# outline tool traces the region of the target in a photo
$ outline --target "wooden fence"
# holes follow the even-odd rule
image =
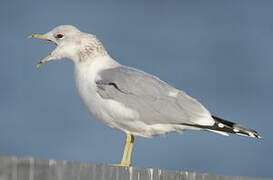
[[[222,176],[207,174],[200,174],[192,172],[169,171],[154,169],[148,169],[129,167],[117,167],[109,165],[86,163],[73,162],[58,160],[45,160],[30,158],[4,157],[0,157],[0,180],[257,180],[259,179],[240,177],[232,177]]]

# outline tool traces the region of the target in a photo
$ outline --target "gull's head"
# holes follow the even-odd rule
[[[51,53],[37,64],[37,67],[48,61],[66,58],[73,60],[75,62],[79,62],[87,59],[91,59],[97,56],[106,54],[106,52],[99,40],[93,35],[79,31],[76,27],[69,25],[61,25],[48,32],[44,34],[32,34],[27,37],[32,38],[36,38],[45,40],[55,43],[56,47]]]

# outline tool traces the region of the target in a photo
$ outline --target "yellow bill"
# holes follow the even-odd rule
[[[42,34],[32,34],[27,37],[29,38],[34,38],[46,40],[50,40]]]
[[[51,40],[47,38],[47,37],[42,34],[32,34],[27,37],[29,38],[34,38],[46,40],[51,41]],[[43,64],[48,61],[52,60],[54,58],[50,55],[46,57],[40,61],[39,60],[39,64],[38,62],[36,66],[38,68]]]
[[[38,68],[43,64],[46,62],[51,60],[52,59],[54,58],[50,55],[46,57],[39,62],[37,63],[36,67]]]

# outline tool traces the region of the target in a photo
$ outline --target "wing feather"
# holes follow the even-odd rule
[[[147,124],[178,124],[185,123],[205,125],[211,125],[215,122],[211,117],[210,113],[196,100],[192,98],[185,93],[174,88],[158,78],[147,73],[123,66],[113,68],[104,70],[99,73],[99,77],[96,82],[97,86],[97,91],[100,96],[105,99],[111,99],[119,102],[139,113],[139,120]]]

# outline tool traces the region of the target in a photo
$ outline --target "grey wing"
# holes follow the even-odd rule
[[[174,88],[156,77],[141,71],[123,66],[110,69],[104,70],[99,73],[99,78],[96,82],[97,86],[97,91],[102,98],[107,99],[111,99],[119,102],[139,113],[139,120],[144,122],[147,124],[181,124],[185,123],[190,124],[211,125],[215,122],[211,117],[210,113],[197,101],[189,96],[185,93]]]

